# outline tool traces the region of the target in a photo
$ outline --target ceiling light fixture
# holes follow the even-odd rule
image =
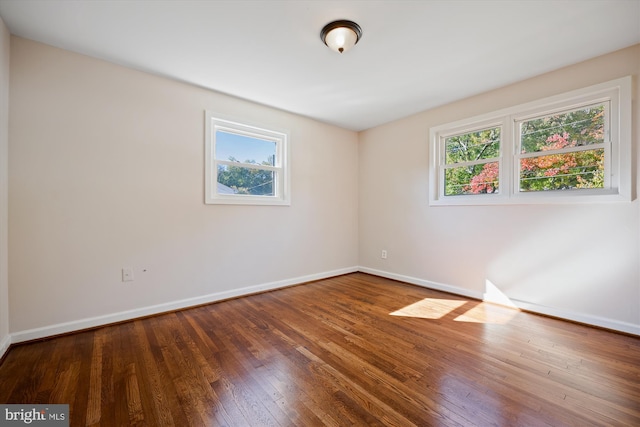
[[[354,22],[347,20],[338,20],[329,23],[323,28],[320,35],[323,42],[331,49],[339,53],[343,53],[350,49],[359,41],[362,36],[362,31],[359,25]]]

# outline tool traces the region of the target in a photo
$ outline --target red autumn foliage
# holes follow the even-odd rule
[[[470,191],[475,194],[486,193],[494,193],[498,188],[498,183],[499,167],[497,162],[485,164],[480,174],[473,177],[469,185],[464,187],[464,191],[466,192]]]
[[[558,154],[522,159],[521,164],[522,170],[530,171],[543,170],[544,175],[548,177],[556,175],[560,173],[565,173],[577,165],[575,153],[569,153],[565,154]],[[540,151],[547,151],[576,146],[577,142],[569,140],[570,136],[566,132],[561,135],[557,134],[550,136],[547,140],[550,144],[542,147]]]

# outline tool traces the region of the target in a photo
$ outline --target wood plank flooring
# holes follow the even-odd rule
[[[0,403],[70,403],[71,426],[462,426],[640,426],[640,339],[470,300],[360,273],[355,273],[308,284],[13,347],[0,367]]]

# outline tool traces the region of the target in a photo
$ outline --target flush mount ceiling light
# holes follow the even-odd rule
[[[347,20],[338,20],[329,23],[321,30],[321,40],[331,49],[339,53],[343,53],[350,49],[359,41],[362,36],[362,31],[359,25],[354,22]]]

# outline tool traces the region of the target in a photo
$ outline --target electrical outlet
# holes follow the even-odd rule
[[[132,281],[134,280],[133,269],[129,268],[123,268],[122,271],[122,282]]]
[[[386,250],[382,250],[381,253],[381,258],[383,259],[387,259],[387,252]]]

